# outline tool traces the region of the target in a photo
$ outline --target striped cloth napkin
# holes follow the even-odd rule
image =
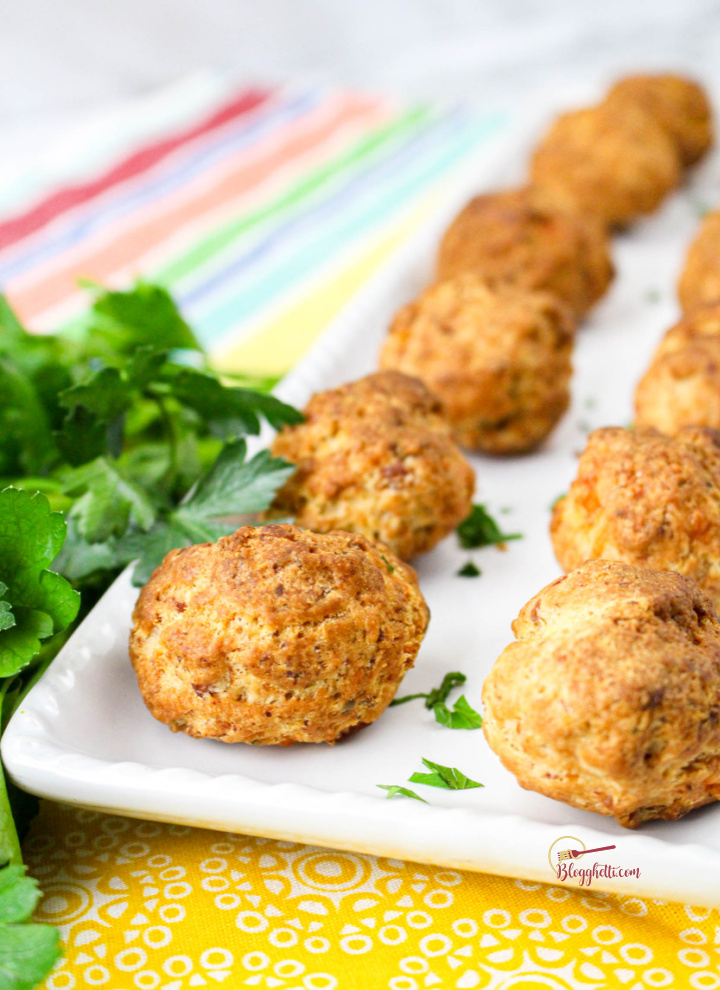
[[[500,131],[504,120],[496,115],[483,118],[462,109],[442,110],[425,105],[403,109],[382,98],[310,87],[279,90],[247,90],[202,119],[137,150],[91,179],[53,192],[0,224],[0,284],[27,323],[41,330],[55,329],[81,318],[86,302],[78,277],[118,286],[140,275],[169,287],[219,367],[259,373],[281,373],[291,367],[353,292],[425,216],[433,195],[467,155]]]

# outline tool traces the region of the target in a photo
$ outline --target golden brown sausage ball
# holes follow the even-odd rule
[[[676,434],[683,426],[696,425],[720,429],[720,306],[693,311],[667,332],[653,358],[651,365],[639,383],[635,395],[636,427],[652,427],[666,434]]]
[[[637,106],[653,117],[675,143],[684,165],[690,165],[698,161],[713,144],[712,110],[707,96],[703,88],[691,79],[673,74],[640,74],[626,77],[614,84],[608,94],[606,101],[622,109],[629,103]]]
[[[580,317],[605,293],[613,277],[608,238],[603,227],[593,218],[562,210],[548,201],[541,192],[530,187],[479,196],[470,201],[449,227],[442,240],[438,256],[437,277],[442,280],[470,271],[481,277],[491,286],[506,284],[529,290],[546,290],[558,296]]]
[[[419,380],[388,370],[313,396],[305,409],[305,423],[282,429],[272,445],[273,454],[288,459],[298,468],[277,494],[271,511],[274,518],[293,516],[297,524],[320,533],[340,529],[364,534],[385,544],[402,559],[409,559],[432,548],[470,513],[475,473],[453,440],[438,399]]]
[[[680,162],[676,146],[656,121],[634,105],[628,105],[620,109],[607,103],[561,115],[547,133],[534,153],[531,168],[532,181],[561,203],[580,212],[595,215],[606,225],[624,225],[641,215],[653,211],[680,180]]]
[[[720,433],[709,428],[685,427],[673,439],[651,431],[630,431],[620,428],[604,428],[593,432],[579,461],[578,472],[566,497],[555,505],[551,525],[551,535],[556,557],[565,571],[570,571],[590,559],[612,559],[656,570],[672,570],[691,578],[712,598],[716,608],[720,605]]]
[[[574,326],[569,310],[551,294],[504,287],[493,289],[475,275],[466,274],[435,284],[396,315],[380,356],[381,368],[394,368],[422,379],[441,400],[458,442],[471,449],[493,454],[521,453],[534,448],[548,435],[568,406]]]
[[[678,286],[678,295],[683,312],[688,313],[699,307],[720,305],[720,211],[714,211],[706,215],[701,223],[697,234],[689,248]]]
[[[600,560],[590,562],[544,589],[524,606],[512,627],[518,640],[504,650],[483,684],[484,730],[489,744],[523,787],[588,811],[614,816],[621,825],[632,828],[649,819],[673,820],[720,797],[720,624],[710,601],[692,581],[670,572],[657,572],[621,563]]]
[[[320,536],[286,524],[242,528],[228,537],[169,553],[142,590],[133,614],[130,653],[144,700],[154,717],[187,735],[231,742],[287,745],[298,742],[334,742],[347,733],[378,718],[390,702],[405,672],[413,665],[430,616],[412,569],[363,536],[337,532]]]

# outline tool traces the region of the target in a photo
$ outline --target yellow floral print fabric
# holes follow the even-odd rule
[[[25,856],[45,895],[36,917],[60,926],[66,954],[45,982],[46,990],[103,987],[109,990],[188,990],[195,987],[274,988],[282,990],[444,990],[452,988],[499,990],[647,990],[654,987],[701,990],[720,988],[720,910],[639,898],[587,892],[273,840],[118,817],[45,802],[24,845]]]

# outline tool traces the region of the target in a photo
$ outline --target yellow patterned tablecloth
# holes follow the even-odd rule
[[[205,986],[281,988],[285,990],[407,990],[463,988],[530,990],[689,988],[708,990],[720,987],[720,914],[718,910],[568,889],[278,841],[117,817],[46,803],[24,846],[30,870],[46,892],[37,918],[61,925],[67,954],[45,983],[49,990],[102,986],[109,990],[180,990]]]

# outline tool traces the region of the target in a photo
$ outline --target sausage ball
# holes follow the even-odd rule
[[[687,253],[685,264],[678,283],[678,295],[683,312],[688,313],[699,307],[720,305],[720,211],[714,211],[707,214],[701,222],[698,232]]]
[[[632,828],[649,819],[676,819],[720,797],[720,624],[711,603],[694,582],[671,572],[657,572],[613,561],[596,560],[549,585],[525,605],[513,625],[517,641],[506,647],[483,684],[484,732],[491,747],[523,787],[586,810],[614,816],[621,825]]]
[[[639,107],[655,119],[676,145],[682,162],[686,166],[697,162],[713,144],[712,112],[708,98],[703,88],[691,79],[672,74],[640,74],[626,77],[613,84],[605,101],[623,110],[629,103]]]
[[[606,292],[614,274],[607,236],[602,226],[593,218],[562,210],[548,201],[541,192],[531,187],[479,196],[470,201],[449,227],[442,240],[438,257],[437,274],[440,281],[470,271],[481,277],[492,287],[505,284],[528,290],[548,290],[567,303],[579,318]]]
[[[673,141],[654,119],[632,103],[620,108],[609,103],[560,115],[534,153],[531,168],[532,181],[562,203],[583,213],[594,214],[608,226],[625,225],[639,216],[654,210],[669,191],[679,184],[680,176],[679,156]]]
[[[640,381],[635,394],[636,426],[653,427],[666,434],[675,434],[685,425],[698,425],[720,429],[720,306],[694,311],[669,330],[660,345],[648,370]]]
[[[143,698],[153,716],[175,731],[226,742],[288,745],[298,742],[334,742],[347,733],[377,719],[387,707],[407,669],[412,667],[430,616],[413,569],[361,535],[338,532],[320,536],[286,524],[243,528],[217,541],[170,552],[142,590],[133,614],[130,653]]]
[[[574,326],[569,311],[551,294],[504,287],[493,289],[475,275],[466,274],[435,284],[396,315],[383,348],[380,361],[382,368],[394,368],[422,379],[441,400],[458,442],[467,448],[493,454],[521,453],[534,448],[548,435],[568,406]]]
[[[566,572],[593,558],[613,559],[655,570],[672,570],[691,578],[712,598],[716,608],[720,605],[720,433],[709,428],[685,427],[673,439],[650,430],[633,432],[620,428],[604,428],[593,432],[579,461],[578,472],[566,497],[555,504],[551,524],[551,535],[556,557]]]
[[[404,560],[430,550],[470,513],[475,473],[452,438],[438,399],[418,380],[397,372],[385,371],[313,396],[305,409],[305,423],[284,428],[273,442],[272,453],[294,463],[298,468],[276,495],[271,511],[273,518],[293,516],[297,524],[320,533],[338,529],[362,533],[383,543]]]

